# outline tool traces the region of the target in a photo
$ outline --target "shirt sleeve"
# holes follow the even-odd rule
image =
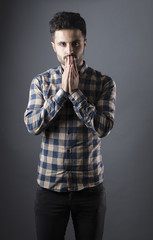
[[[34,78],[31,84],[30,88],[28,105],[24,114],[24,121],[28,131],[31,133],[38,134],[42,132],[55,117],[56,117],[60,110],[64,105],[64,104],[68,98],[68,94],[62,89],[59,89],[53,97],[52,95],[48,98],[44,98],[42,88],[41,90],[40,81],[36,78]]]
[[[102,89],[101,95],[100,96],[96,103],[97,104],[90,103],[87,98],[79,89],[75,91],[70,95],[69,94],[69,98],[73,105],[74,110],[78,117],[94,134],[98,134],[99,137],[103,137],[109,134],[111,129],[112,129],[114,122],[115,105],[116,97],[116,85],[114,81],[110,78],[106,76],[107,80]]]

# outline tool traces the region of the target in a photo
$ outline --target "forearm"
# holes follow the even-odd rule
[[[115,97],[116,95],[114,82],[113,81],[113,86],[109,88],[109,95],[108,93],[106,94],[107,91],[105,91],[95,105],[91,103],[89,103],[87,99],[84,95],[80,90],[77,90],[70,95],[69,98],[73,104],[74,110],[76,113],[78,117],[93,133],[98,135],[99,137],[103,137],[109,134],[109,133],[113,126],[114,122],[115,101]]]
[[[39,102],[37,98],[37,104],[35,103],[34,105],[29,99],[29,103],[24,115],[24,121],[28,131],[31,133],[37,134],[41,133],[44,129],[48,127],[48,124],[52,124],[51,123],[59,113],[61,108],[63,107],[65,102],[67,99],[67,94],[61,89],[54,95],[56,96],[51,96],[47,99],[45,101],[41,99]]]

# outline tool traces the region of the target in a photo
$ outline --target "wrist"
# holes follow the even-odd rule
[[[69,93],[69,91],[68,87],[65,87],[61,86],[62,90],[67,93]]]
[[[72,90],[68,93],[72,94],[77,91],[78,91],[78,88]]]

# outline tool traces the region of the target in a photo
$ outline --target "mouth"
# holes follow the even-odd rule
[[[64,60],[68,57],[72,56],[72,57],[77,59],[77,56],[75,54],[72,54],[64,56]]]

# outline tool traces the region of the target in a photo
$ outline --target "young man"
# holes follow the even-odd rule
[[[50,22],[50,30],[52,38],[52,46],[61,65],[56,68],[52,68],[34,78],[31,84],[29,102],[24,117],[25,123],[29,132],[36,134],[42,133],[42,140],[40,156],[38,167],[37,190],[35,204],[35,213],[37,237],[38,240],[63,240],[70,213],[72,217],[76,239],[81,240],[102,240],[106,206],[105,201],[105,190],[103,185],[104,175],[104,168],[102,160],[101,147],[101,138],[107,135],[113,127],[115,104],[115,83],[111,78],[87,66],[83,58],[87,42],[86,35],[86,25],[84,20],[78,13],[64,12],[58,12]]]

